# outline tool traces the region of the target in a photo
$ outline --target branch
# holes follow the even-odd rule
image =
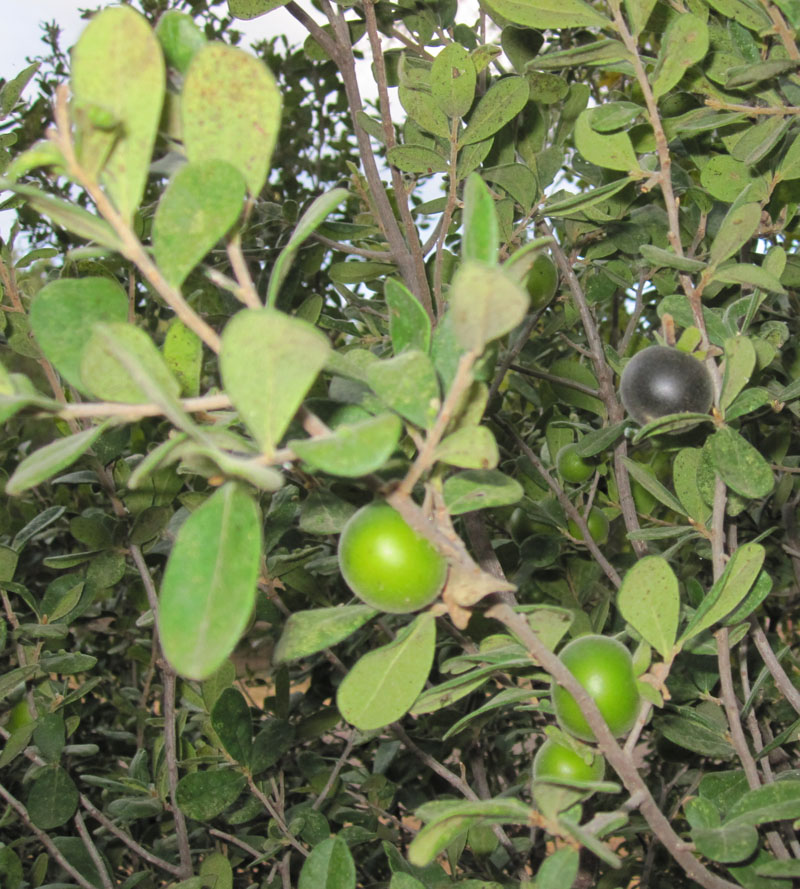
[[[83,402],[66,405],[54,414],[61,419],[96,417],[115,417],[132,422],[145,417],[163,415],[164,409],[155,403],[133,404],[110,402]],[[205,412],[232,408],[232,403],[226,394],[221,393],[180,400],[181,407],[187,412]]]
[[[776,656],[763,630],[757,620],[754,617],[751,621],[751,633],[757,648],[765,665],[772,676],[776,686],[783,696],[796,712],[800,715],[800,692],[791,681]]]
[[[80,837],[86,849],[100,876],[104,889],[115,889],[109,874],[107,868],[94,843],[87,829],[81,813],[77,811],[73,819]]]

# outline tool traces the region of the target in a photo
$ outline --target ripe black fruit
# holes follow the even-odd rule
[[[701,362],[690,355],[673,348],[655,345],[648,347],[634,355],[626,365],[621,376],[620,395],[627,412],[640,423],[644,424],[664,415],[682,412],[708,413],[713,400],[712,381],[709,372]]]

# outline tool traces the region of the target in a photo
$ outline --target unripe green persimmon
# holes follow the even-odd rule
[[[581,483],[589,479],[595,473],[595,466],[592,461],[586,461],[577,451],[578,443],[571,443],[562,447],[558,452],[556,458],[557,471],[564,481],[572,483]]]
[[[538,749],[533,762],[533,779],[558,782],[559,780],[574,781],[599,781],[603,779],[605,772],[605,761],[601,755],[593,755],[589,761],[572,749],[550,738],[545,741]]]
[[[341,533],[338,550],[340,570],[348,586],[365,604],[382,611],[392,613],[408,613],[424,608],[437,598],[444,584],[447,571],[447,562],[430,542],[413,530],[393,507],[383,503],[373,503],[358,510],[347,522]]]
[[[562,663],[566,666],[595,702],[613,735],[618,736],[628,733],[636,720],[640,705],[640,697],[636,682],[631,654],[625,646],[615,639],[599,635],[585,635],[575,639],[564,647],[559,656]],[[563,730],[582,740],[593,741],[595,737],[572,694],[552,680],[551,685],[552,702],[559,724]]]
[[[590,535],[593,541],[598,544],[602,544],[607,541],[609,532],[609,521],[604,512],[597,507],[592,507],[586,521]],[[570,519],[568,522],[568,528],[569,532],[575,539],[580,540],[584,539],[582,531],[574,520]]]

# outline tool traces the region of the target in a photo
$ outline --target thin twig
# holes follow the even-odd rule
[[[97,849],[97,848],[91,837],[80,812],[76,812],[73,820],[79,835],[101,879],[104,889],[114,889],[114,885],[108,872],[106,865]]]
[[[355,741],[355,729],[352,729],[348,735],[344,750],[338,759],[327,780],[325,785],[317,797],[312,805],[312,810],[318,810],[322,805],[331,789],[334,785],[340,772],[351,752]]]
[[[230,263],[239,286],[235,294],[246,307],[253,309],[263,308],[263,304],[258,295],[243,253],[241,245],[241,234],[237,232],[227,240],[227,251]]]
[[[751,622],[751,633],[757,649],[774,681],[777,688],[786,700],[799,715],[800,713],[800,692],[794,685],[784,670],[773,650],[766,635],[757,620],[752,617]]]

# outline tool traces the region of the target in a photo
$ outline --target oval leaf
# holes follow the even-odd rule
[[[51,830],[65,824],[75,813],[79,800],[78,789],[70,776],[60,765],[50,765],[39,773],[31,786],[27,801],[28,812],[33,823],[42,830]]]
[[[144,192],[154,143],[160,119],[165,90],[165,65],[161,48],[146,19],[128,6],[107,7],[93,17],[72,51],[71,84],[76,107],[81,158],[86,163],[91,152],[105,158],[102,179],[117,209],[127,220],[131,220]],[[100,109],[114,120],[115,126],[110,130],[97,130],[89,120],[90,109]]]
[[[726,426],[718,429],[710,439],[710,451],[715,469],[727,486],[743,497],[757,499],[765,497],[773,490],[774,478],[769,465],[761,453],[732,428]]]
[[[246,783],[245,776],[237,772],[220,769],[192,772],[179,779],[176,790],[177,805],[188,817],[200,821],[210,820],[222,812],[236,800]]]
[[[164,655],[178,673],[189,678],[201,679],[211,675],[231,653],[249,620],[255,600],[261,553],[261,523],[259,509],[249,495],[234,482],[222,487],[190,515],[179,531],[166,566],[159,602],[158,624]]]
[[[605,27],[609,25],[609,21],[590,5],[582,0],[484,0],[486,7],[512,23],[539,30],[582,27]]]
[[[155,259],[168,282],[176,287],[180,287],[190,272],[208,252],[232,227],[241,212],[246,190],[244,179],[238,169],[230,164],[217,159],[185,164],[173,177],[160,199],[153,222],[153,245]]]
[[[672,18],[662,40],[658,61],[652,78],[654,98],[657,100],[669,92],[681,79],[688,68],[702,60],[708,51],[709,45],[708,27],[703,19],[688,12]]]
[[[244,178],[251,195],[257,195],[265,183],[277,137],[281,113],[281,96],[273,75],[263,62],[243,50],[220,43],[211,43],[196,53],[188,70],[182,92],[183,143],[190,162],[215,159],[226,161],[238,169]]]
[[[468,51],[458,43],[451,43],[440,52],[432,64],[430,75],[431,92],[442,111],[450,118],[461,118],[468,112],[474,99],[477,73],[473,62]]]
[[[495,469],[499,461],[499,451],[495,438],[490,429],[484,426],[465,426],[445,438],[440,442],[435,455],[436,459],[451,465],[467,469]]]
[[[317,609],[306,611],[296,612],[289,617],[273,653],[273,663],[277,664],[306,657],[317,652],[335,645],[352,634],[375,615],[377,611],[366,605],[351,605]]]
[[[409,350],[393,358],[371,363],[368,368],[367,377],[370,386],[386,405],[421,428],[428,428],[436,417],[440,404],[439,386],[431,359],[424,352]]]
[[[589,108],[580,113],[575,125],[574,136],[576,148],[586,160],[598,166],[608,169],[628,172],[639,168],[638,160],[630,136],[625,131],[609,134],[596,132],[590,124],[595,109]]]
[[[406,173],[422,175],[427,175],[437,172],[446,172],[449,168],[448,161],[433,149],[421,145],[410,144],[392,147],[387,153],[389,163]]]
[[[529,86],[526,78],[512,75],[495,82],[481,98],[470,116],[468,124],[457,144],[461,147],[485,140],[492,136],[521,111],[529,101]]]
[[[298,889],[356,889],[356,875],[355,864],[346,842],[339,837],[329,837],[316,845],[304,862],[298,879]]]
[[[490,267],[475,261],[465,261],[455,274],[450,293],[450,314],[456,337],[464,349],[481,353],[488,342],[504,335],[515,328],[524,319],[529,303],[528,293],[500,269]]]
[[[626,574],[618,593],[617,605],[622,616],[652,647],[656,649],[665,661],[669,659],[677,634],[680,605],[678,580],[668,562],[659,556],[644,556]]]
[[[522,486],[514,479],[496,470],[468,470],[449,477],[445,482],[443,494],[450,515],[456,515],[479,509],[507,505],[520,501],[524,492]]]
[[[467,179],[464,190],[464,208],[463,212],[464,228],[462,244],[462,257],[465,261],[476,260],[490,266],[497,263],[500,238],[498,221],[493,198],[487,186],[479,174],[473,172]]]
[[[363,656],[351,669],[340,685],[337,694],[337,705],[343,717],[358,729],[366,731],[383,727],[401,718],[410,708],[423,688],[431,669],[435,647],[435,623],[431,613],[422,613],[398,635],[394,641]]]
[[[232,687],[224,689],[216,701],[211,712],[211,724],[226,752],[236,761],[244,765],[249,765],[252,746],[252,725],[249,707],[240,691]]]
[[[122,288],[109,278],[85,277],[79,279],[64,278],[47,283],[32,299],[30,313],[31,328],[37,342],[46,356],[68,383],[83,393],[88,392],[81,376],[81,363],[82,355],[91,337],[93,324],[100,322],[126,322],[128,314],[128,299]]]
[[[291,440],[286,444],[301,459],[316,469],[341,477],[360,477],[376,471],[386,463],[398,444],[402,430],[402,421],[394,414],[383,414],[376,417],[352,424],[342,424],[329,434],[305,440]]]
[[[325,336],[308,323],[272,309],[252,309],[238,312],[223,330],[220,366],[225,388],[244,421],[262,448],[271,450],[279,440],[326,361],[330,348]]]
[[[5,486],[5,494],[12,496],[18,494],[45,481],[71,464],[89,449],[108,427],[108,422],[66,437],[57,439],[26,457],[18,466]]]
[[[430,350],[431,332],[431,321],[426,311],[415,295],[401,282],[394,278],[387,278],[384,287],[384,295],[389,311],[389,328],[394,354],[397,355],[408,349],[416,349],[426,353]]]

